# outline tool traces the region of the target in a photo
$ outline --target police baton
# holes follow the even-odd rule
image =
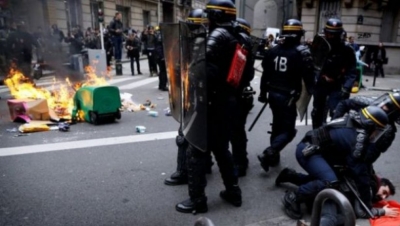
[[[349,188],[356,198],[360,203],[361,205],[370,217],[371,218],[375,218],[375,217],[372,213],[371,211],[365,204],[361,199],[357,193],[357,192],[350,183],[346,177],[344,177],[344,179],[348,188]]]
[[[250,127],[248,131],[250,132],[256,123],[263,112],[267,106],[268,104],[268,100],[263,106],[253,122]]]

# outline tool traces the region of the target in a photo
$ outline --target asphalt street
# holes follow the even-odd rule
[[[265,173],[258,163],[257,155],[269,145],[269,124],[272,118],[271,112],[268,108],[248,136],[248,148],[250,164],[247,176],[239,180],[243,195],[243,205],[239,208],[231,206],[219,198],[219,192],[224,189],[217,166],[214,164],[212,174],[208,176],[208,185],[206,191],[208,197],[209,213],[196,215],[175,212],[175,204],[188,198],[187,186],[168,187],[162,183],[175,169],[177,148],[175,138],[179,124],[171,117],[164,115],[163,109],[168,108],[168,92],[158,91],[158,78],[149,77],[147,61],[141,60],[142,75],[131,76],[129,65],[124,63],[124,76],[114,76],[109,83],[118,86],[122,92],[130,92],[135,103],[143,103],[149,99],[158,106],[154,109],[160,113],[158,117],[150,117],[146,111],[134,112],[122,112],[122,119],[114,123],[95,126],[84,122],[72,125],[69,132],[54,131],[33,133],[28,136],[14,136],[18,133],[7,131],[21,125],[10,121],[6,100],[11,98],[5,87],[0,88],[0,225],[4,226],[19,225],[45,226],[68,225],[74,226],[93,225],[140,225],[146,226],[161,225],[193,225],[195,220],[201,216],[209,217],[216,225],[245,226],[295,225],[295,221],[288,219],[282,209],[281,198],[286,190],[295,188],[290,186],[276,187],[273,182],[282,168],[289,166],[302,171],[295,158],[294,153],[296,145],[311,126],[298,121],[296,138],[282,151],[281,165]],[[396,139],[390,149],[376,162],[375,169],[379,175],[391,179],[396,186],[400,186],[399,167],[398,169],[400,139]],[[388,76],[384,79],[378,79],[377,87],[388,88],[400,88],[399,76]],[[249,115],[247,126],[249,126],[263,105],[255,101],[255,106]],[[384,91],[362,90],[357,95],[378,96]],[[252,83],[258,93],[261,73],[257,73]],[[139,125],[146,126],[145,134],[137,134],[134,127]],[[36,82],[39,84],[51,81],[52,77],[45,77]],[[357,225],[369,225],[366,220],[358,220]],[[371,78],[363,85],[370,86]],[[400,200],[398,193],[393,199]],[[305,219],[310,219],[308,214]]]

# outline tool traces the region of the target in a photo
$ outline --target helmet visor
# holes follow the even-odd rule
[[[385,127],[375,127],[375,129],[371,134],[369,138],[369,142],[372,143],[376,143],[387,130],[390,129],[390,125],[386,125]]]
[[[371,105],[374,105],[379,107],[383,109],[391,120],[397,120],[397,119],[400,115],[400,105],[396,100],[400,94],[398,93],[390,94],[392,93],[385,93],[385,94],[376,99]]]

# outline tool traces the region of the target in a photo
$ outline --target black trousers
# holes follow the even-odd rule
[[[159,89],[163,89],[166,88],[167,82],[167,74],[165,62],[165,59],[158,59],[157,62],[160,70],[159,77]]]
[[[235,165],[242,166],[246,167],[248,165],[247,150],[247,136],[245,128],[247,117],[249,113],[253,106],[253,97],[245,99],[240,96],[236,98],[238,99],[238,110],[239,108],[238,120],[235,120],[235,123],[232,135],[231,136],[232,154]]]
[[[140,58],[139,55],[139,51],[138,53],[134,53],[131,55],[130,56],[130,64],[132,76],[134,73],[134,61],[136,62],[137,70],[138,73],[141,73],[140,66],[140,61],[139,63]]]
[[[158,73],[157,66],[157,61],[156,57],[155,52],[154,50],[148,50],[147,54],[148,58],[149,68],[151,74],[153,72]]]
[[[385,77],[383,66],[382,62],[377,62],[376,64],[375,62],[375,66],[374,75],[376,77],[378,77],[379,73],[382,77]]]

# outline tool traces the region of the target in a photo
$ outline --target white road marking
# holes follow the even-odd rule
[[[55,143],[24,146],[3,148],[0,148],[0,157],[38,153],[55,151],[68,150],[93,147],[132,143],[158,140],[171,139],[176,137],[178,133],[177,131],[172,131],[168,132],[164,132],[147,134],[124,136],[94,139]]]
[[[150,77],[152,78],[148,78],[135,82],[125,85],[121,86],[119,86],[120,91],[121,90],[132,89],[149,84],[153,82],[154,82],[158,81],[158,77]]]

